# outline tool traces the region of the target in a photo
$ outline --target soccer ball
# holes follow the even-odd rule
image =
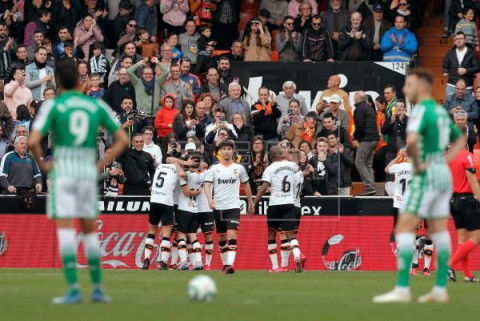
[[[191,300],[198,302],[208,302],[212,300],[216,295],[217,291],[215,283],[213,279],[206,275],[198,275],[191,279],[188,285],[188,294]]]

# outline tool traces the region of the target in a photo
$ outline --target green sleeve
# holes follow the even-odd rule
[[[100,125],[107,129],[107,130],[110,134],[114,134],[120,127],[120,125],[113,112],[109,106],[107,104],[100,100],[98,100],[99,108],[101,119],[102,120]]]

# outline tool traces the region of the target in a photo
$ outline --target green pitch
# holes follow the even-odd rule
[[[395,273],[352,272],[315,272],[272,274],[261,271],[240,271],[233,275],[222,275],[217,271],[205,272],[217,282],[218,296],[212,303],[194,303],[189,301],[186,290],[188,281],[197,273],[192,272],[172,271],[108,270],[104,271],[105,289],[114,301],[108,305],[91,304],[90,299],[90,286],[88,270],[80,273],[84,300],[83,304],[72,306],[54,306],[49,303],[50,297],[62,295],[66,288],[61,270],[15,269],[0,269],[0,319],[5,321],[30,320],[67,321],[116,320],[120,321],[133,320],[137,321],[150,320],[172,321],[176,320],[209,321],[223,320],[228,321],[262,321],[349,320],[353,321],[428,320],[460,320],[464,321],[479,320],[478,304],[480,296],[479,284],[449,283],[450,303],[446,305],[420,305],[416,303],[399,305],[375,305],[371,303],[371,297],[389,290],[394,286]],[[431,289],[434,277],[415,276],[412,283],[415,298]]]

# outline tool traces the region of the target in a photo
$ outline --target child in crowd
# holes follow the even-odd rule
[[[102,85],[105,81],[105,75],[108,75],[110,68],[110,64],[108,60],[103,53],[104,47],[102,43],[96,40],[93,44],[93,55],[90,59],[89,63],[89,67],[90,73],[94,74],[98,74],[100,77],[100,82]]]
[[[194,73],[198,74],[206,72],[213,62],[211,57],[214,50],[217,42],[211,39],[211,27],[207,25],[203,25],[200,27],[201,35],[197,42],[198,49],[197,64]]]
[[[88,90],[86,94],[91,97],[99,99],[100,98],[102,98],[105,93],[105,89],[100,87],[101,80],[101,76],[97,73],[93,73],[90,77],[91,86],[89,90]]]
[[[480,50],[478,39],[478,32],[475,21],[475,14],[473,9],[467,7],[462,10],[462,14],[463,18],[456,24],[455,33],[462,31],[465,35],[466,43],[470,44],[472,47],[478,51]]]

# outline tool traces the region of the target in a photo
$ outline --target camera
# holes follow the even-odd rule
[[[141,110],[131,109],[133,110],[127,111],[122,115],[127,117],[127,120],[136,121],[141,121],[145,119],[146,117],[146,112]]]
[[[177,143],[176,140],[171,140],[170,143],[170,147],[172,148],[176,148]]]
[[[290,109],[287,110],[287,115],[290,116],[292,115],[292,110]]]
[[[105,132],[100,130],[98,131],[97,132],[97,138],[104,138]]]
[[[225,122],[225,117],[226,116],[222,115],[220,116],[219,117],[219,121],[221,122]]]

